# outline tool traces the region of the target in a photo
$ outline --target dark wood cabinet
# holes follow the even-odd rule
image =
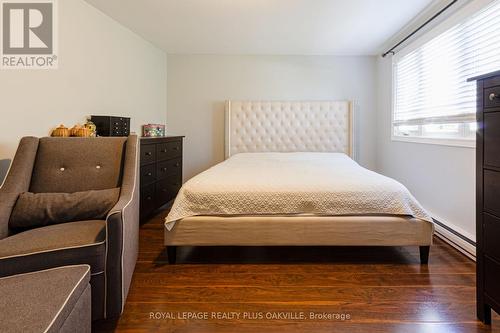
[[[141,138],[140,151],[140,187],[141,191],[140,210],[141,219],[143,220],[148,217],[157,209],[174,199],[178,192],[182,184],[183,136],[171,136],[169,137]]]
[[[500,71],[469,79],[477,82],[477,120],[478,124],[476,154],[476,224],[477,294],[477,317],[486,324],[491,324],[491,309],[500,314],[500,184]]]

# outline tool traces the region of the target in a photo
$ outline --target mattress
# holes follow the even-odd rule
[[[192,216],[289,215],[338,216],[381,215],[410,216],[432,223],[432,218],[402,184],[394,180],[364,168],[343,153],[239,153],[192,178],[183,185],[165,221],[167,230],[171,230],[174,226],[175,221]]]

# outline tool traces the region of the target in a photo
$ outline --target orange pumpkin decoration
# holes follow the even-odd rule
[[[77,125],[73,126],[70,130],[70,136],[75,137],[76,137],[78,132],[81,127],[80,125]]]
[[[70,130],[62,124],[61,125],[52,131],[51,136],[54,137],[66,137],[70,136]]]
[[[75,136],[80,137],[90,137],[91,133],[90,129],[89,129],[85,127],[81,127],[77,129],[76,134]]]

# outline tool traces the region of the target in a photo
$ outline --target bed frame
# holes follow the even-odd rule
[[[432,223],[408,216],[276,216],[196,216],[178,220],[170,231],[165,228],[165,243],[167,247],[169,263],[175,263],[177,246],[420,246],[420,263],[427,264],[434,228]],[[246,152],[342,152],[356,160],[354,133],[353,103],[349,101],[227,101],[225,123],[225,155],[226,159],[235,154]]]

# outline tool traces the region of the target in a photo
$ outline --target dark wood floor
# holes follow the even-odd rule
[[[500,317],[494,313],[492,327],[486,326],[475,320],[475,264],[446,244],[436,238],[431,250],[429,266],[419,265],[418,247],[370,248],[355,247],[245,248],[179,248],[177,265],[168,265],[166,252],[163,245],[163,218],[167,213],[162,212],[141,227],[139,259],[123,315],[117,322],[101,322],[94,325],[94,331],[141,332],[355,332],[500,332]],[[183,315],[206,312],[210,318],[214,312],[227,317],[218,319],[183,319]],[[351,319],[309,319],[311,311],[317,315],[322,313],[348,315]],[[152,315],[164,317],[167,313],[175,319],[152,319]],[[266,318],[266,316],[294,316],[295,318]],[[239,314],[240,318],[229,318],[231,312]],[[306,317],[300,320],[300,312]]]

